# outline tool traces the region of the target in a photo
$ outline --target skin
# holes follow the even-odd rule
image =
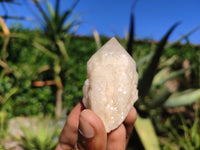
[[[59,142],[55,150],[114,150],[125,150],[132,132],[134,123],[135,123],[137,115],[135,108],[133,107],[124,121],[119,127],[107,134],[104,126],[103,123],[99,117],[92,111],[88,109],[84,109],[83,103],[79,102],[74,108],[71,112],[61,133],[60,137]],[[93,130],[92,134],[90,134],[90,138],[85,137],[83,133],[79,131],[81,130],[80,129],[84,130],[85,126],[83,126],[80,122],[80,120],[84,120]]]

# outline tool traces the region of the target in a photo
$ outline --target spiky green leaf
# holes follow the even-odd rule
[[[55,13],[53,8],[50,2],[46,0],[45,3],[46,5],[51,18],[55,18]]]
[[[130,23],[129,36],[127,46],[127,51],[131,56],[132,54],[132,48],[133,50],[132,46],[133,48],[134,36],[134,15],[132,12],[130,18]]]
[[[165,83],[170,80],[175,78],[183,74],[188,70],[193,69],[198,65],[195,64],[191,65],[191,66],[187,68],[183,68],[181,69],[170,73],[169,70],[169,68],[164,69],[159,72],[156,76],[157,77],[155,77],[157,81],[154,82],[154,86],[150,89],[154,90],[161,87]],[[164,76],[164,74],[169,74],[169,76],[167,77]]]
[[[154,127],[150,119],[148,118],[143,118],[138,115],[137,118],[136,122],[135,123],[135,128],[143,145],[145,149],[146,150],[160,150],[160,148],[158,140],[156,133],[154,129]]]
[[[155,52],[150,63],[149,64],[142,77],[139,82],[138,88],[139,90],[139,97],[143,97],[147,95],[150,89],[153,79],[155,75],[160,58],[164,50],[164,48],[166,44],[168,39],[172,32],[177,26],[180,23],[175,23],[169,30],[167,33],[162,39],[159,43]]]
[[[148,110],[160,107],[165,103],[171,94],[171,92],[166,88],[167,89],[163,89],[159,94],[157,94],[155,98],[150,101],[147,107]]]
[[[135,32],[135,28],[134,24],[135,26],[134,17],[134,9],[136,5],[137,1],[138,0],[135,0],[133,4],[132,5],[132,9],[131,7],[132,11],[131,9],[130,21],[129,34],[129,36],[127,46],[127,51],[132,57],[133,45]]]
[[[79,0],[76,0],[73,4],[71,8],[63,14],[60,20],[60,23],[63,24],[64,24],[65,20],[67,20],[69,16],[72,12],[76,6],[78,4]]]
[[[189,105],[199,100],[200,100],[200,89],[189,89],[187,90],[186,90],[182,92],[177,92],[171,95],[168,99],[164,104],[164,107],[168,108],[169,107],[176,107]]]

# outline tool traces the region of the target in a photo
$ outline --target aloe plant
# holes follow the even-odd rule
[[[157,67],[159,63],[160,58],[164,50],[164,48],[170,35],[172,32],[176,27],[179,23],[175,23],[170,29],[167,33],[162,39],[159,43],[155,52],[153,56],[151,61],[150,61],[149,65],[143,74],[142,78],[139,81],[138,89],[139,91],[139,98],[143,98],[140,100],[144,100],[143,99],[148,93],[151,87],[152,82],[154,77],[156,73]]]
[[[199,89],[188,90],[188,91],[174,95],[167,87],[163,87],[164,83],[185,73],[187,70],[197,68],[198,62],[189,67],[176,71],[171,74],[166,78],[163,78],[162,74],[158,79],[158,66],[162,55],[165,50],[173,46],[178,43],[183,39],[199,29],[199,26],[198,26],[183,36],[175,42],[168,44],[167,41],[169,37],[177,26],[181,23],[177,22],[172,26],[157,45],[155,52],[149,54],[137,61],[137,67],[141,67],[144,63],[148,62],[147,66],[143,73],[144,74],[139,74],[140,79],[139,80],[138,88],[139,92],[139,99],[136,103],[135,106],[138,112],[138,118],[139,118],[136,122],[136,130],[138,134],[145,149],[146,150],[156,149],[160,149],[159,143],[156,134],[153,123],[152,124],[150,113],[151,110],[163,107],[175,107],[187,105],[193,103],[199,99],[199,94],[198,96]],[[130,55],[133,55],[134,31],[134,14],[132,10],[131,14],[130,23],[129,38],[126,49]],[[150,95],[159,89],[159,94],[154,94],[153,97]],[[157,80],[157,83],[154,82],[155,76]],[[145,135],[140,135],[144,133],[149,133]],[[186,93],[189,95],[185,97]],[[188,96],[191,98],[188,100]],[[184,93],[184,95],[180,95]]]
[[[60,131],[56,128],[56,125],[51,118],[47,117],[48,118],[43,118],[39,117],[37,121],[35,123],[33,122],[30,127],[26,127],[23,125],[21,125],[21,129],[24,135],[22,138],[18,139],[18,140],[22,142],[22,145],[24,149],[29,149],[46,150],[50,150],[55,149],[56,146],[58,141]],[[41,121],[42,118],[42,123]]]
[[[161,56],[164,50],[164,48],[167,42],[168,37],[169,37],[172,32],[176,27],[178,24],[179,23],[175,23],[169,30],[159,43],[155,52],[153,55],[152,59],[149,64],[142,77],[139,81],[138,89],[139,91],[139,99],[135,106],[138,111],[139,115],[138,113],[138,117],[146,115],[147,108],[147,105],[145,105],[145,96],[148,95],[151,88],[152,82],[154,77],[156,73],[157,67]],[[140,137],[143,144],[146,150],[155,149],[159,150],[160,149],[158,140],[150,118],[144,118],[136,121],[136,124],[144,124],[145,127],[142,128],[143,132],[148,133],[148,135]],[[167,90],[166,92],[164,92],[159,95],[159,100],[158,97],[154,101],[161,103],[160,97],[161,98],[170,96]],[[136,130],[140,135],[141,126],[137,126],[136,129]],[[145,128],[148,126],[152,126],[152,128]],[[146,119],[145,120],[145,121],[142,120]]]
[[[38,9],[42,18],[38,16],[38,21],[40,21],[43,31],[44,35],[43,37],[39,37],[37,36],[34,41],[33,44],[37,49],[38,50],[42,52],[49,57],[52,61],[52,68],[49,70],[52,70],[54,80],[57,88],[56,95],[56,107],[55,114],[58,118],[61,114],[62,108],[62,97],[63,87],[61,73],[66,65],[69,59],[68,52],[67,52],[71,34],[73,34],[72,28],[80,24],[80,23],[77,18],[76,18],[69,20],[69,17],[72,13],[75,7],[78,3],[79,1],[77,0],[74,2],[70,9],[65,11],[61,14],[60,11],[60,5],[61,1],[57,0],[54,9],[53,7],[49,1],[45,0],[46,12],[43,7],[41,3],[36,0],[33,0],[33,1],[35,5]]]
[[[139,99],[135,106],[141,114],[144,110],[149,111],[148,107],[147,109],[149,103],[151,103],[151,107],[153,106],[152,103],[154,104],[155,102],[156,106],[152,108],[156,107],[158,103],[162,106],[164,106],[164,104],[172,93],[165,89],[160,93],[162,94],[155,97],[155,101],[153,100],[150,102],[146,102],[145,97],[149,95],[151,93],[150,92],[154,91],[164,85],[165,82],[178,76],[184,74],[187,70],[192,69],[198,68],[199,64],[199,62],[198,61],[189,67],[188,68],[184,68],[172,73],[171,75],[166,78],[160,78],[160,82],[155,85],[152,84],[152,83],[158,72],[158,67],[160,59],[164,51],[165,50],[173,46],[190,35],[196,31],[200,29],[200,26],[198,26],[193,29],[186,34],[184,35],[176,41],[172,43],[168,44],[167,41],[169,37],[177,26],[181,23],[179,21],[172,26],[157,45],[157,47],[154,53],[151,53],[144,57],[140,59],[137,63],[137,67],[141,67],[145,62],[148,62],[148,65],[141,76],[139,80],[138,88],[139,92]],[[132,49],[134,41],[134,14],[132,10],[131,14],[130,21],[129,40],[127,44],[127,50],[132,56]],[[164,97],[166,98],[164,99],[160,99]],[[135,2],[133,6],[135,5],[136,1]],[[195,99],[198,100],[198,98]],[[184,101],[183,104],[184,106]]]

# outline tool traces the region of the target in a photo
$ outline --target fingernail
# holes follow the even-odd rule
[[[94,130],[92,126],[85,120],[83,119],[85,118],[80,117],[79,120],[79,132],[82,136],[86,138],[90,138],[94,137]]]

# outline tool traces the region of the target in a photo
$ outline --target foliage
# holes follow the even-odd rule
[[[139,138],[140,138],[142,142],[145,149],[146,150],[150,150],[155,149],[153,150],[158,150],[160,149],[158,145],[159,145],[158,137],[156,135],[155,130],[154,132],[154,127],[151,122],[148,118],[143,118],[138,115],[137,118],[135,125],[135,129],[137,130]],[[152,134],[149,134],[150,133]]]
[[[0,111],[0,139],[4,138],[7,134],[7,122],[8,124],[7,120],[8,122],[7,117],[7,113],[3,111]]]
[[[167,33],[162,39],[159,43],[156,50],[155,51],[155,52],[148,66],[144,72],[142,77],[139,81],[138,89],[139,93],[139,97],[141,100],[139,101],[145,101],[143,100],[144,98],[148,93],[151,87],[153,79],[156,73],[157,67],[162,54],[164,50],[164,46],[166,45],[168,38],[172,32],[178,24],[177,23],[173,25]]]
[[[32,124],[30,127],[26,127],[22,125],[21,128],[24,135],[21,139],[19,139],[22,143],[22,145],[24,149],[39,150],[51,150],[55,148],[58,141],[58,139],[60,131],[56,128],[56,125],[51,118],[46,117],[48,118],[38,118],[37,122]]]
[[[181,123],[182,124],[176,124],[176,127],[174,127],[175,124],[172,122],[177,122],[177,117],[174,116],[170,118],[166,121],[165,126],[170,132],[168,132],[168,138],[164,138],[161,142],[163,145],[164,143],[163,148],[165,150],[172,150],[177,149],[177,150],[181,149],[186,150],[196,150],[200,149],[200,140],[199,115],[199,111],[197,108],[195,111],[195,117],[193,122],[190,122],[188,123],[182,114],[179,114],[179,117],[178,117]]]
[[[47,80],[54,78],[50,65],[52,63],[52,59],[48,56],[38,52],[35,47],[32,46],[34,39],[32,38],[36,33],[38,36],[44,34],[38,30],[31,31],[20,27],[11,29],[11,32],[19,33],[17,37],[11,37],[10,42],[8,45],[8,51],[7,64],[11,71],[7,74],[5,68],[1,67],[0,70],[0,95],[4,102],[1,104],[0,109],[6,112],[8,118],[20,115],[30,116],[39,114],[41,111],[45,114],[53,114],[55,106],[55,95],[56,87],[55,85],[39,87],[32,87],[32,81],[48,79]],[[194,68],[189,68],[185,70],[181,65],[185,59],[192,61],[193,56],[189,53],[194,52],[199,56],[199,47],[190,45],[181,45],[177,44],[165,49],[160,59],[160,62],[149,93],[144,100],[146,106],[148,106],[148,113],[144,113],[144,111],[139,112],[140,117],[147,116],[147,120],[151,122],[157,132],[157,125],[162,125],[157,118],[162,116],[161,106],[165,103],[161,101],[159,97],[155,98],[157,92],[161,98],[168,96],[168,91],[163,90],[165,86],[165,83],[172,79],[176,79],[181,83],[181,87],[180,91],[191,88],[195,88],[196,85],[189,82],[185,82],[184,74],[186,70],[197,70]],[[60,75],[63,85],[63,107],[67,107],[69,112],[73,107],[82,97],[82,86],[86,76],[86,62],[95,51],[96,47],[93,37],[80,37],[72,36],[70,41],[68,54],[70,57],[67,64],[63,66],[63,70]],[[134,41],[134,49],[133,56],[137,62],[140,78],[142,78],[142,74],[147,66],[152,57],[157,44],[157,43],[150,41]],[[106,42],[109,39],[101,36],[102,44]],[[192,80],[196,79],[198,74],[193,74]],[[126,46],[125,41],[121,40],[122,44]],[[26,34],[26,38],[20,36]],[[167,75],[166,79],[163,74]],[[189,47],[190,51],[187,51]],[[183,73],[177,72],[177,70]]]
[[[14,115],[18,115],[23,114],[23,115],[36,114],[40,112],[43,108],[48,109],[44,104],[48,104],[52,99],[51,95],[49,91],[50,87],[44,87],[45,90],[39,89],[34,89],[31,87],[32,82],[38,74],[41,67],[47,64],[48,58],[43,55],[37,53],[34,49],[31,44],[32,42],[33,32],[25,30],[21,31],[23,29],[16,30],[15,28],[14,32],[20,32],[20,34],[26,34],[26,39],[20,38],[11,38],[10,42],[7,49],[8,55],[6,64],[9,69],[9,73],[6,68],[0,68],[1,72],[0,79],[1,84],[0,85],[0,109],[10,113],[9,114],[8,117],[11,117],[14,113]],[[40,107],[42,103],[43,107]],[[28,106],[25,108],[22,106]]]
[[[33,0],[33,1],[35,5],[38,9],[42,18],[38,17],[38,21],[42,24],[44,36],[38,36],[34,40],[33,44],[37,49],[38,50],[42,52],[51,60],[50,69],[49,71],[52,75],[57,88],[56,95],[56,107],[55,116],[60,117],[62,109],[62,100],[63,86],[63,82],[62,84],[63,79],[60,74],[64,71],[63,68],[68,62],[69,61],[68,50],[69,43],[71,35],[68,33],[73,30],[72,29],[73,27],[78,25],[79,23],[77,18],[70,20],[69,19],[69,18],[78,2],[76,0],[69,10],[65,10],[61,15],[60,10],[60,0],[56,1],[55,7],[54,9],[49,1],[45,1],[46,11],[43,9],[42,4],[37,1],[38,0]]]
[[[162,71],[166,71],[169,66],[166,62],[162,61],[162,65],[160,61],[162,59],[164,51],[172,47],[182,39],[188,37],[192,33],[196,31],[199,27],[193,30],[184,36],[180,38],[177,42],[173,43],[174,44],[167,45],[167,41],[169,37],[173,31],[179,23],[175,23],[168,31],[165,35],[160,41],[157,45],[154,52],[147,55],[140,59],[136,59],[136,62],[139,74],[139,85],[138,83],[139,99],[135,104],[136,110],[137,108],[139,118],[136,123],[136,130],[143,145],[146,150],[156,149],[160,149],[155,131],[155,128],[147,128],[153,125],[151,120],[156,121],[152,115],[152,113],[159,116],[159,112],[155,110],[159,110],[165,107],[176,107],[190,104],[195,102],[199,100],[198,89],[195,91],[191,90],[187,90],[188,87],[181,89],[182,91],[186,89],[185,93],[187,92],[187,97],[180,94],[173,97],[172,93],[180,88],[176,87],[167,87],[165,84],[166,82],[178,77],[183,74],[189,69],[194,70],[196,69],[200,62],[199,63],[198,57],[192,61],[192,65],[188,66],[185,68],[178,70],[178,69],[172,74],[165,78],[163,78],[162,74],[157,77],[157,74]],[[131,15],[130,24],[129,39],[127,45],[127,51],[131,56],[133,53],[132,49],[132,45],[135,41],[134,40],[134,14],[132,11]],[[141,131],[147,134],[150,136],[145,136],[141,135]],[[198,77],[200,72],[196,73],[197,81],[199,81]],[[156,85],[154,79],[159,79]],[[190,99],[188,99],[188,95],[193,97]],[[134,55],[138,54],[134,51]],[[137,56],[133,56],[134,58],[138,58]],[[195,87],[199,87],[199,85]],[[144,63],[149,62],[146,64]],[[169,96],[172,95],[172,97]],[[150,137],[151,134],[151,139]]]
[[[152,59],[147,67],[144,72],[142,76],[139,81],[138,89],[139,93],[138,92],[139,99],[135,106],[136,106],[137,109],[139,113],[142,117],[147,114],[144,114],[150,110],[145,110],[148,109],[148,105],[146,106],[145,102],[145,98],[149,93],[152,83],[154,76],[155,76],[158,64],[163,51],[164,51],[164,47],[167,42],[167,40],[169,36],[178,24],[177,23],[173,25],[167,33],[162,39],[159,43],[152,57]],[[140,134],[141,127],[144,131],[142,132],[149,133],[150,131],[150,136],[151,134],[152,138],[146,138],[146,136],[142,136],[140,137],[142,142],[143,143],[146,150],[151,149],[160,149],[159,146],[157,138],[155,134],[154,128],[143,128],[140,125],[139,127],[135,129],[137,130],[138,134]],[[138,124],[142,124],[142,121],[144,124],[144,126],[153,126],[150,119],[148,117],[144,123],[142,120],[143,119],[137,120]],[[163,98],[163,97],[164,96],[160,97]]]
[[[55,94],[54,92],[56,88],[55,85],[39,87],[33,87],[32,85],[33,81],[38,80],[48,80],[52,78],[52,73],[48,70],[44,70],[51,63],[51,59],[47,56],[40,53],[31,45],[33,39],[32,38],[36,32],[40,34],[38,31],[32,31],[24,29],[19,26],[21,28],[15,29],[17,28],[11,29],[11,32],[22,34],[20,35],[26,34],[26,38],[18,38],[12,37],[10,42],[8,46],[8,52],[7,63],[12,72],[7,74],[5,68],[0,68],[0,95],[1,97],[0,110],[3,110],[7,112],[9,118],[15,116],[23,115],[24,116],[36,115],[41,112],[45,114],[53,114],[55,107]],[[70,48],[69,54],[71,58],[63,69],[61,76],[63,79],[64,90],[63,101],[63,107],[67,107],[69,111],[82,97],[82,86],[84,82],[86,75],[86,63],[89,58],[95,51],[95,45],[94,41],[92,37],[84,38],[72,37],[69,48]]]
[[[200,98],[200,89],[188,89],[190,90],[186,90],[183,92],[177,92],[171,95],[168,99],[164,104],[164,107],[173,107],[184,106],[189,105],[199,100]]]
[[[11,32],[26,34],[26,38],[16,38],[12,37],[8,46],[8,52],[7,63],[12,71],[8,74],[6,74],[5,69],[1,68],[1,78],[0,90],[1,96],[10,95],[5,105],[10,112],[15,112],[15,115],[31,115],[31,113],[36,114],[41,111],[44,112],[52,112],[52,108],[54,104],[54,97],[55,93],[51,90],[55,87],[53,86],[46,86],[38,88],[32,88],[32,81],[39,80],[50,79],[53,77],[52,73],[48,70],[41,72],[45,67],[52,63],[50,58],[42,53],[38,53],[38,52],[31,44],[33,41],[32,37],[33,37],[36,31],[38,35],[43,33],[36,30],[32,31],[25,29],[21,28],[16,29],[16,28],[11,29]],[[84,81],[86,77],[86,63],[89,58],[95,51],[95,43],[92,37],[87,37],[82,38],[78,37],[72,37],[69,47],[70,51],[69,52],[70,58],[66,66],[63,66],[63,72],[60,74],[63,79],[64,91],[64,106],[70,103],[73,105],[81,99],[82,93],[82,86]],[[175,70],[174,64],[175,65],[179,63],[173,61],[182,61],[185,59],[184,55],[180,55],[173,60],[168,58],[171,56],[176,54],[172,53],[174,54],[165,53],[169,50],[174,52],[175,51],[179,52],[179,49],[183,53],[188,56],[190,52],[180,46],[176,50],[176,46],[171,50],[169,49],[165,51],[160,63],[163,67],[168,66]],[[152,49],[155,47],[155,43],[138,41],[135,41],[134,50],[134,57],[138,63],[145,55],[145,57],[150,53],[151,47]],[[24,111],[22,106],[27,106],[34,107],[38,110],[33,113],[33,111],[30,111],[25,114],[21,113]],[[19,89],[13,94],[7,94],[14,88]],[[141,62],[141,66],[137,69],[145,68],[145,64]],[[101,38],[103,44],[109,39],[105,38]],[[198,50],[198,47],[191,47],[190,50],[192,51],[196,49]],[[16,113],[16,108],[21,109],[21,112]],[[49,111],[46,104],[51,105],[50,109]],[[143,71],[139,70],[140,78]],[[41,106],[41,105],[48,110],[44,111]],[[155,81],[153,81],[153,86],[157,87],[156,86]],[[154,79],[158,78],[157,74]],[[168,63],[172,60],[171,64]],[[161,74],[161,80],[163,77]],[[122,45],[124,42],[122,40]],[[192,79],[196,78],[194,76]]]
[[[86,78],[87,74],[86,64],[88,60],[92,55],[95,51],[96,48],[95,45],[94,39],[91,37],[86,37],[82,38],[76,37],[72,37],[70,47],[69,45],[69,50],[70,48],[69,54],[71,57],[69,60],[68,64],[65,66],[68,70],[64,73],[61,74],[62,79],[63,77],[64,89],[64,106],[67,106],[70,111],[72,107],[76,105],[75,104],[82,99],[82,87]]]
[[[41,24],[42,30],[37,29],[33,30],[25,29],[21,26],[15,26],[10,29],[9,36],[0,38],[1,55],[0,56],[0,136],[3,137],[7,135],[7,123],[9,118],[16,116],[31,116],[40,114],[41,112],[46,115],[54,113],[56,96],[63,99],[63,107],[67,108],[68,112],[72,109],[75,104],[82,99],[82,86],[86,77],[86,62],[98,47],[109,39],[103,36],[96,47],[93,37],[81,37],[73,36],[74,28],[80,23],[77,18],[70,19],[74,9],[78,2],[77,0],[70,8],[62,13],[59,11],[60,0],[57,0],[54,9],[49,1],[42,3],[34,0],[35,7],[38,8],[39,15],[38,20]],[[167,43],[167,40],[177,25],[172,26],[160,42],[134,40],[134,14],[132,11],[130,19],[130,31],[128,41],[120,39],[120,41],[137,62],[137,68],[139,75],[139,99],[135,106],[138,112],[138,119],[135,126],[144,148],[146,149],[160,149],[157,135],[164,132],[164,136],[168,133],[162,144],[162,148],[166,150],[177,149],[199,149],[200,136],[199,125],[199,114],[197,110],[195,113],[195,120],[185,120],[183,116],[164,116],[164,110],[168,107],[186,106],[199,100],[200,76],[200,47],[187,42],[185,45],[179,43],[200,28],[199,26],[189,32],[173,43]],[[22,127],[25,137],[21,139],[26,149],[54,149],[59,132],[56,128],[55,124],[48,119],[39,118],[45,122],[37,122],[36,129],[34,125],[29,128]],[[54,81],[55,85],[45,85],[41,87],[33,87],[35,81],[44,81],[44,83],[49,80]],[[173,91],[168,85],[168,83],[178,83],[179,85]],[[188,62],[188,66],[183,67],[183,62]],[[162,121],[168,118],[164,126]],[[177,122],[182,124],[176,125]]]
[[[0,150],[5,150],[5,149],[1,144],[0,146]]]

